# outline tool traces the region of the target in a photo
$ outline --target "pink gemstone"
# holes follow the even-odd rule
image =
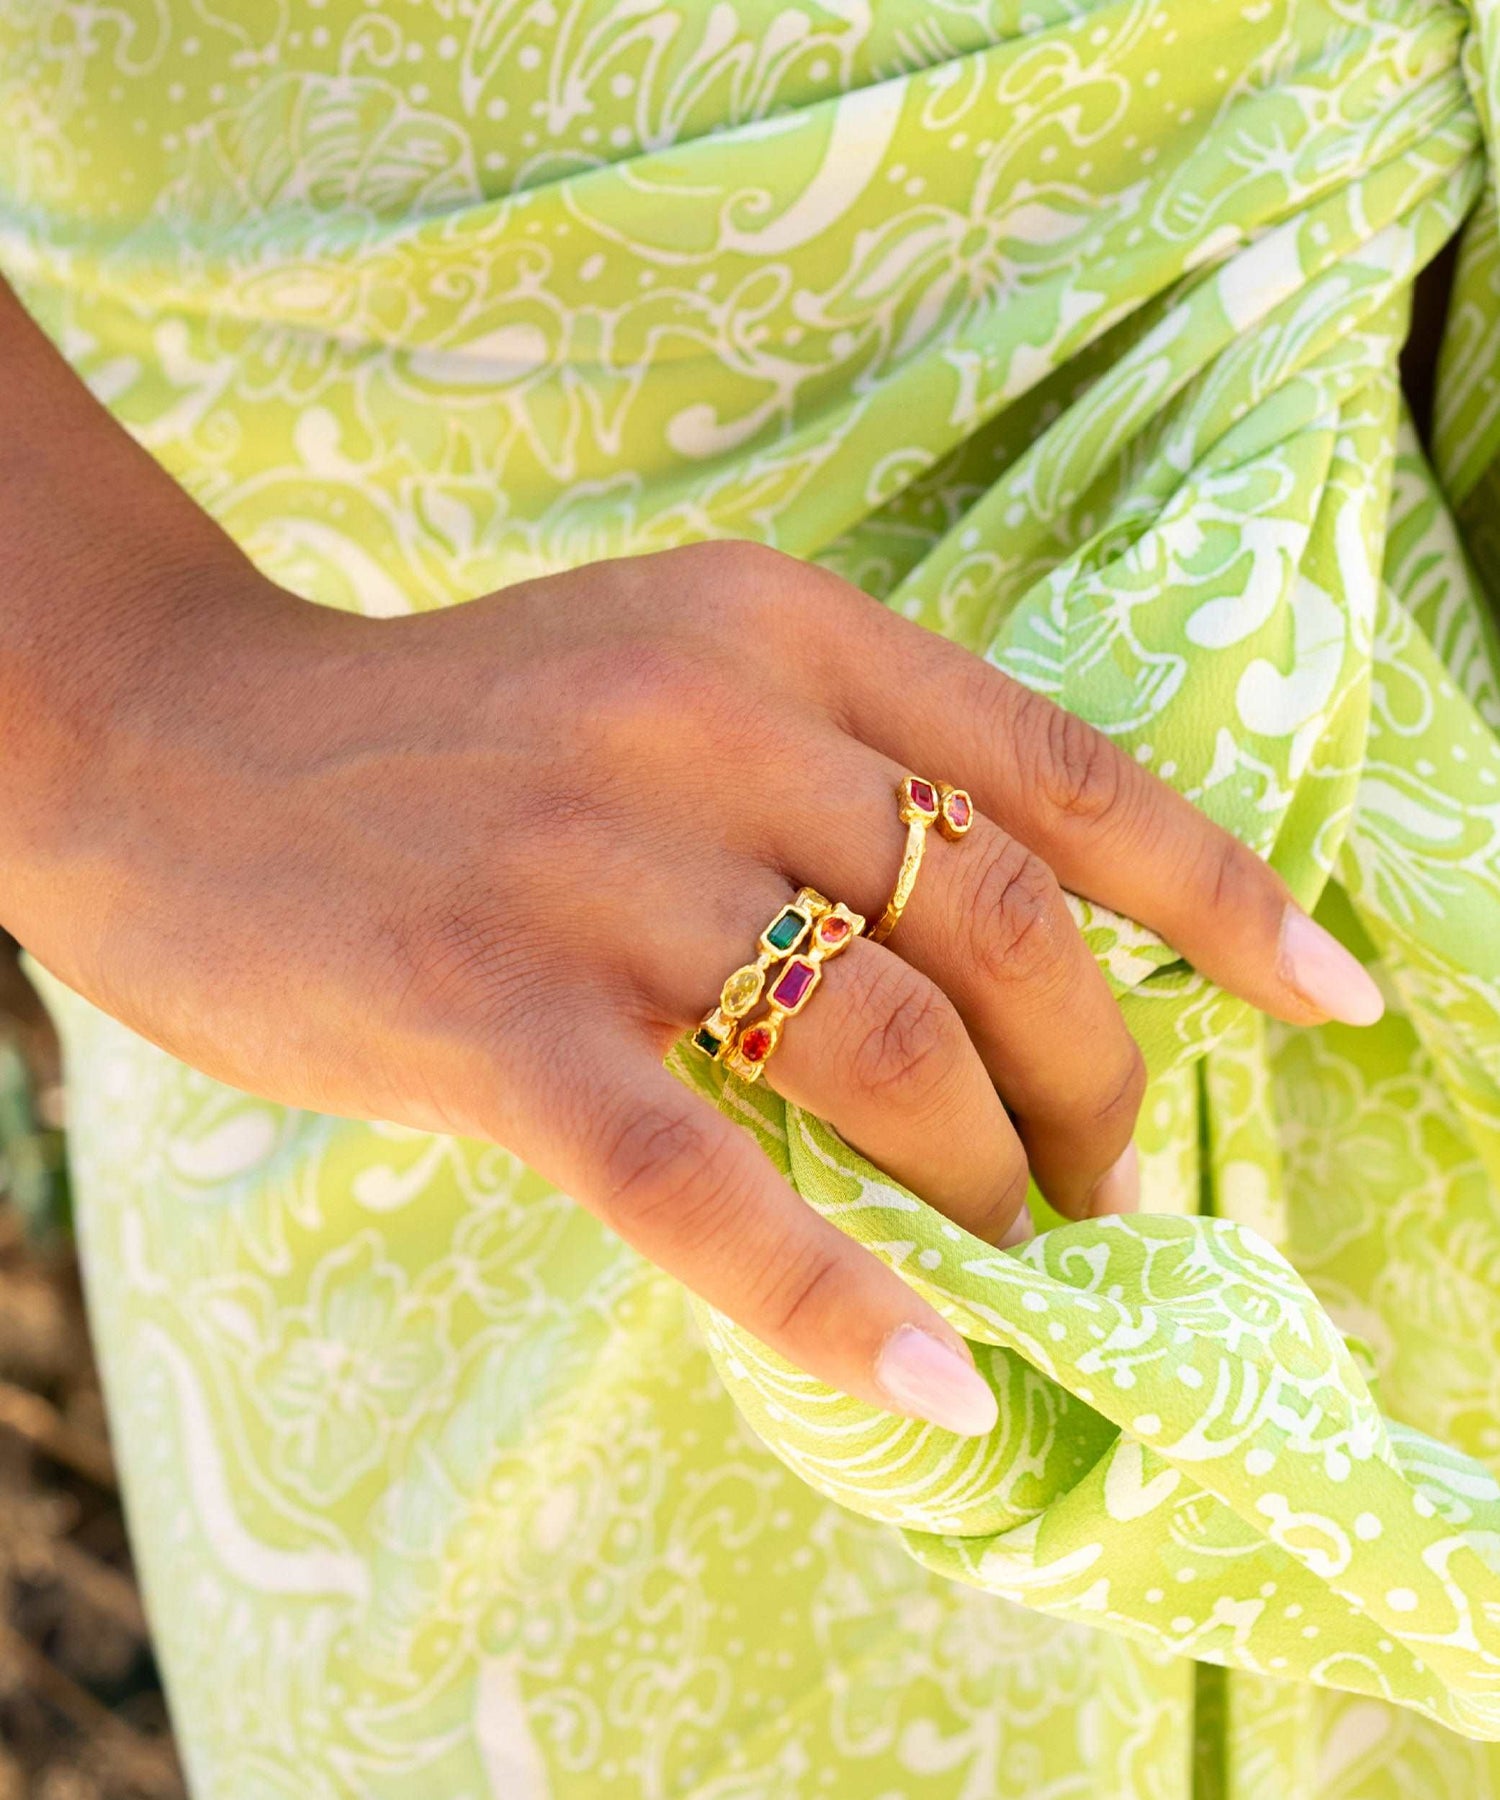
[[[946,809],[948,819],[957,828],[962,829],[969,824],[971,817],[971,804],[967,794],[960,790],[956,790],[948,798]]]
[[[784,1011],[793,1011],[806,996],[817,978],[817,969],[813,963],[803,958],[790,959],[772,988],[769,997],[772,1004]]]
[[[914,778],[910,781],[909,790],[913,804],[923,812],[933,813],[937,812],[937,801],[935,791],[929,782]]]

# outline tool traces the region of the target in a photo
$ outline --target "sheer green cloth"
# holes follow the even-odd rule
[[[45,978],[68,1047],[81,1238],[137,1543],[197,1794],[866,1795],[1375,1796],[1500,1793],[1500,1533],[1500,659],[1488,600],[1500,441],[1500,217],[1486,145],[1500,74],[1494,9],[1410,0],[990,0],[973,5],[468,6],[376,15],[343,0],[235,19],[188,0],[87,14],[0,3],[0,264],[98,393],[274,576],[319,602],[380,612],[449,604],[523,576],[712,535],[750,536],[818,560],[1088,718],[1265,856],[1382,981],[1389,1012],[1371,1031],[1274,1026],[1206,984],[1139,925],[1079,901],[1076,916],[1149,1059],[1142,1216],[1068,1224],[1033,1197],[1040,1235],[1017,1253],[990,1250],[867,1165],[818,1121],[680,1051],[673,1066],[747,1125],[806,1200],[893,1264],[968,1336],[1001,1404],[993,1437],[968,1443],[834,1395],[699,1307],[715,1385],[674,1286],[493,1149],[279,1110],[186,1071]],[[1429,462],[1404,414],[1396,370],[1418,271],[1460,239]]]

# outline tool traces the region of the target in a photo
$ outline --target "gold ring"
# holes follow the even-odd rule
[[[758,1081],[766,1063],[780,1042],[784,1021],[802,1011],[822,978],[822,964],[843,951],[863,930],[866,920],[839,902],[830,906],[815,920],[806,952],[789,955],[767,993],[768,1010],[763,1017],[742,1028],[723,1056],[726,1067],[747,1082]]]
[[[832,903],[810,887],[801,888],[793,901],[783,906],[759,936],[757,960],[735,970],[723,984],[718,1005],[709,1011],[700,1022],[691,1039],[695,1047],[713,1060],[723,1060],[733,1045],[741,1021],[759,1000],[769,968],[801,946],[818,920],[832,910]]]
[[[972,801],[966,790],[908,775],[897,786],[898,817],[907,827],[906,843],[895,886],[883,914],[869,935],[872,942],[883,943],[888,939],[898,923],[911,896],[921,866],[929,829],[936,824],[944,837],[954,841],[963,837],[972,825],[974,813]]]

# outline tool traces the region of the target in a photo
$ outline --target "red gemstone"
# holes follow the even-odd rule
[[[818,974],[816,966],[805,958],[798,957],[789,960],[770,992],[769,1001],[781,1010],[789,1012],[795,1010],[814,985]]]
[[[763,1062],[769,1054],[773,1045],[773,1035],[769,1028],[762,1024],[757,1024],[741,1034],[738,1047],[741,1055],[748,1063],[757,1064]]]
[[[913,778],[908,785],[912,803],[924,812],[933,813],[937,812],[937,800],[935,791],[929,782]]]
[[[849,921],[835,915],[829,915],[820,921],[817,931],[819,942],[826,947],[831,947],[843,941],[850,931]]]
[[[958,829],[963,829],[969,824],[971,817],[971,805],[968,797],[962,790],[957,790],[948,797],[946,808],[946,814],[951,824]]]

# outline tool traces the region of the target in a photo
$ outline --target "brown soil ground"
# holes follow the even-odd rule
[[[10,1074],[0,1134],[0,1800],[184,1800],[185,1795],[130,1560],[98,1382],[88,1339],[58,1168],[61,1114],[55,1043],[9,946],[0,941],[0,1041]]]

